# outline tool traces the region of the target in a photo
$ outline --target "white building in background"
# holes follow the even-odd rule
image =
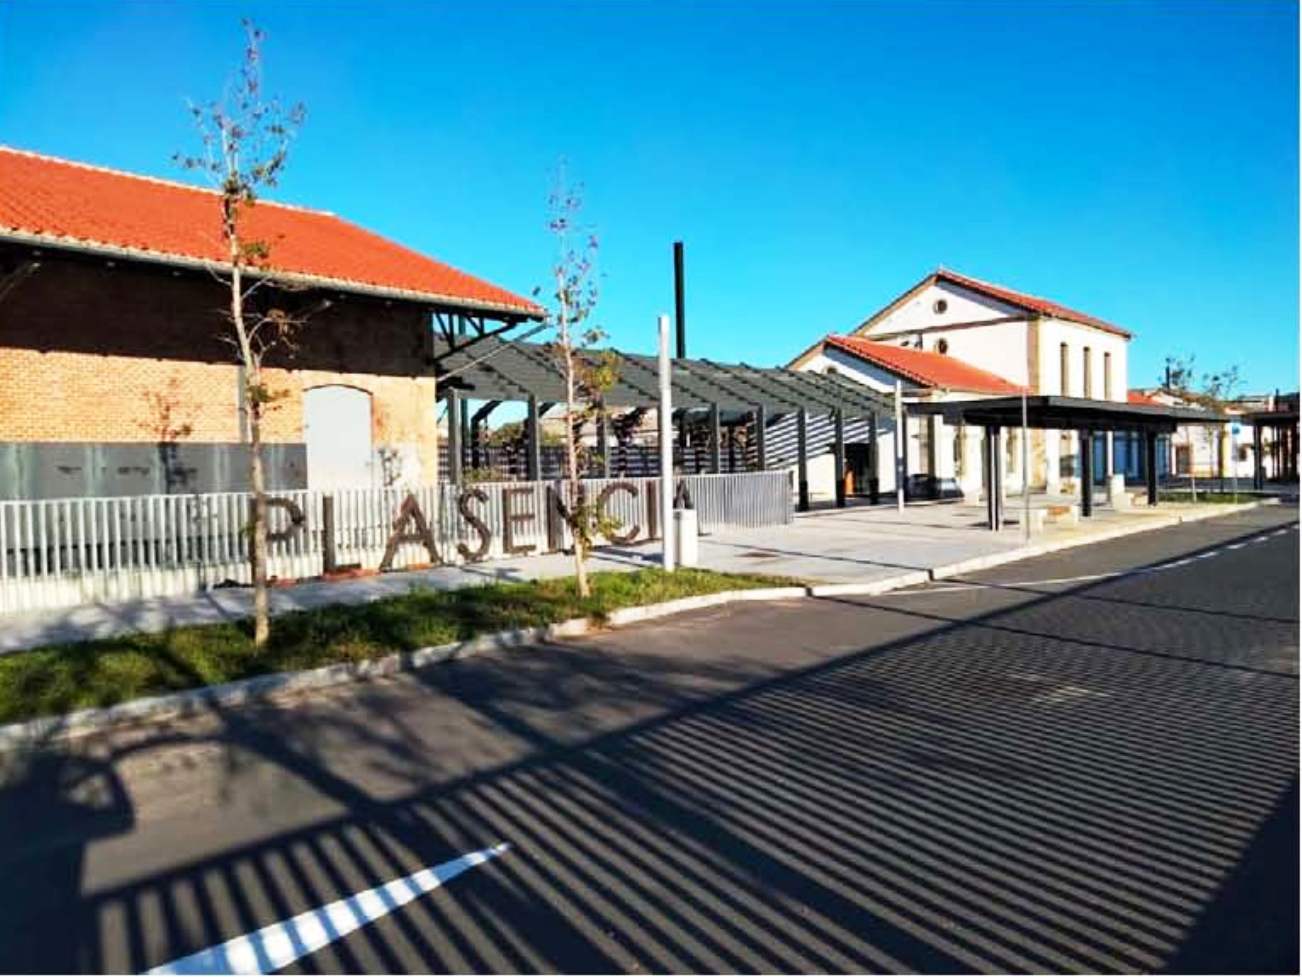
[[[914,397],[933,399],[1016,393],[1025,387],[1031,395],[1058,395],[1125,403],[1128,399],[1128,348],[1132,333],[1106,321],[1048,300],[942,269],[933,272],[857,326],[847,337],[828,336],[793,359],[792,368],[821,371],[837,369],[881,390],[900,378]],[[980,472],[963,459],[980,458],[979,433],[946,431],[938,419],[913,419],[908,420],[909,472],[924,472],[943,479],[950,470],[966,489],[980,484]],[[1079,442],[1075,432],[1031,431],[1030,483],[1033,488],[1069,494],[1078,490]],[[1098,440],[1095,472],[1101,477],[1133,467],[1130,439],[1108,435]],[[1016,435],[1008,438],[1006,485],[1021,486],[1020,451]],[[988,380],[958,379],[953,371],[973,367]],[[898,354],[892,363],[884,347],[915,353],[906,364]]]
[[[1233,423],[1226,425],[1181,424],[1172,436],[1163,440],[1162,473],[1179,477],[1192,476],[1200,479],[1231,478],[1252,481],[1255,465],[1255,449],[1252,423],[1240,422],[1237,426]],[[1256,412],[1282,409],[1278,393],[1239,396],[1224,410],[1228,416],[1237,417]],[[1171,391],[1156,387],[1129,391],[1131,402],[1179,406],[1193,406]],[[1265,427],[1262,438],[1263,467],[1267,477],[1277,477],[1276,455],[1283,449],[1276,442],[1275,431]]]
[[[939,352],[875,342],[861,337],[828,336],[796,358],[794,368],[823,373],[840,373],[890,398],[899,381],[906,401],[939,401],[1020,394],[1022,387],[994,374]],[[926,475],[940,482],[936,487],[941,495],[958,491],[973,498],[981,491],[981,429],[957,429],[944,425],[939,417],[908,419],[904,468],[913,494],[924,494],[919,480]],[[847,440],[847,466],[853,482],[851,493],[866,494],[870,477],[876,476],[880,493],[895,491],[894,418],[884,415],[876,427],[876,444],[870,446],[860,427],[860,437]],[[834,495],[832,458],[826,455],[810,465],[811,495],[816,498]],[[1011,486],[1021,487],[1020,432],[1011,432],[1006,445]]]

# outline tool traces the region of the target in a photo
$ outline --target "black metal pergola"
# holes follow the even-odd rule
[[[1157,435],[1174,433],[1179,424],[1223,424],[1232,419],[1197,408],[1157,405],[1144,405],[1049,395],[1037,395],[908,404],[908,413],[921,416],[941,415],[947,423],[981,426],[985,433],[983,479],[990,529],[997,529],[1003,521],[1001,431],[1005,428],[1026,428],[1078,431],[1080,439],[1081,465],[1081,516],[1091,517],[1093,505],[1093,459],[1094,435],[1110,431],[1136,431],[1144,433],[1148,505],[1157,505]],[[1029,472],[1023,472],[1023,479],[1029,479]]]
[[[1254,490],[1264,489],[1266,478],[1263,447],[1263,434],[1267,429],[1273,432],[1273,443],[1275,447],[1275,470],[1272,477],[1282,480],[1296,480],[1298,476],[1299,394],[1295,393],[1280,397],[1275,409],[1246,413],[1242,418],[1253,425],[1254,466],[1253,479]]]
[[[874,418],[893,409],[886,397],[839,375],[721,363],[706,359],[677,358],[672,361],[671,393],[674,412],[699,411],[708,415],[711,472],[722,471],[720,418],[723,411],[749,413],[755,420],[757,468],[767,469],[766,428],[769,420],[792,413],[797,416],[799,505],[803,512],[809,505],[806,423],[809,412],[824,412],[834,419],[837,505],[844,505],[844,425],[847,418]],[[434,359],[441,398],[448,402],[449,478],[461,481],[462,441],[477,436],[478,425],[503,401],[524,401],[527,405],[525,428],[527,478],[537,479],[541,472],[539,417],[549,406],[566,401],[565,378],[546,344],[509,341],[489,336],[463,346],[445,336],[435,339]],[[612,356],[617,379],[603,394],[604,408],[653,409],[659,404],[657,357],[612,350],[584,352]],[[607,465],[605,412],[598,420],[598,451]],[[468,398],[487,402],[472,418],[466,416],[462,402]],[[672,432],[660,431],[659,437],[672,437]]]

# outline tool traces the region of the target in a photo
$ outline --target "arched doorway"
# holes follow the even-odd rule
[[[309,489],[369,488],[374,483],[371,432],[371,394],[357,388],[339,385],[328,385],[309,389],[304,392],[303,411]]]

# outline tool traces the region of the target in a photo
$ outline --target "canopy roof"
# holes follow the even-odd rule
[[[1026,397],[1027,427],[1066,430],[1142,430],[1173,433],[1179,424],[1224,424],[1232,418],[1195,408],[1152,404],[1123,403],[1071,397],[1038,395]],[[948,423],[981,426],[1021,427],[1023,398],[1018,396],[943,402],[911,403],[906,408],[914,415],[942,415]]]
[[[794,412],[803,407],[814,413],[842,409],[849,417],[891,412],[891,401],[861,384],[833,374],[816,374],[781,368],[758,368],[743,364],[724,364],[702,359],[674,359],[672,373],[673,408],[707,408],[717,404],[721,409],[750,410],[760,405],[773,414]],[[441,390],[458,389],[465,396],[483,400],[522,400],[532,396],[543,403],[565,401],[564,377],[545,344],[506,341],[490,335],[471,344],[450,345],[445,338],[436,338],[434,357]],[[614,354],[618,378],[604,398],[611,407],[654,407],[658,402],[658,366],[656,357],[611,350],[597,352]]]

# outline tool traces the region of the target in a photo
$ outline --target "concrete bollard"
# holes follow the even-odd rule
[[[1126,489],[1124,474],[1114,474],[1109,478],[1108,489],[1108,499],[1114,509],[1121,510],[1132,508],[1132,497]]]
[[[695,567],[698,563],[698,528],[697,513],[695,509],[674,509],[675,548],[679,565],[686,567]]]

